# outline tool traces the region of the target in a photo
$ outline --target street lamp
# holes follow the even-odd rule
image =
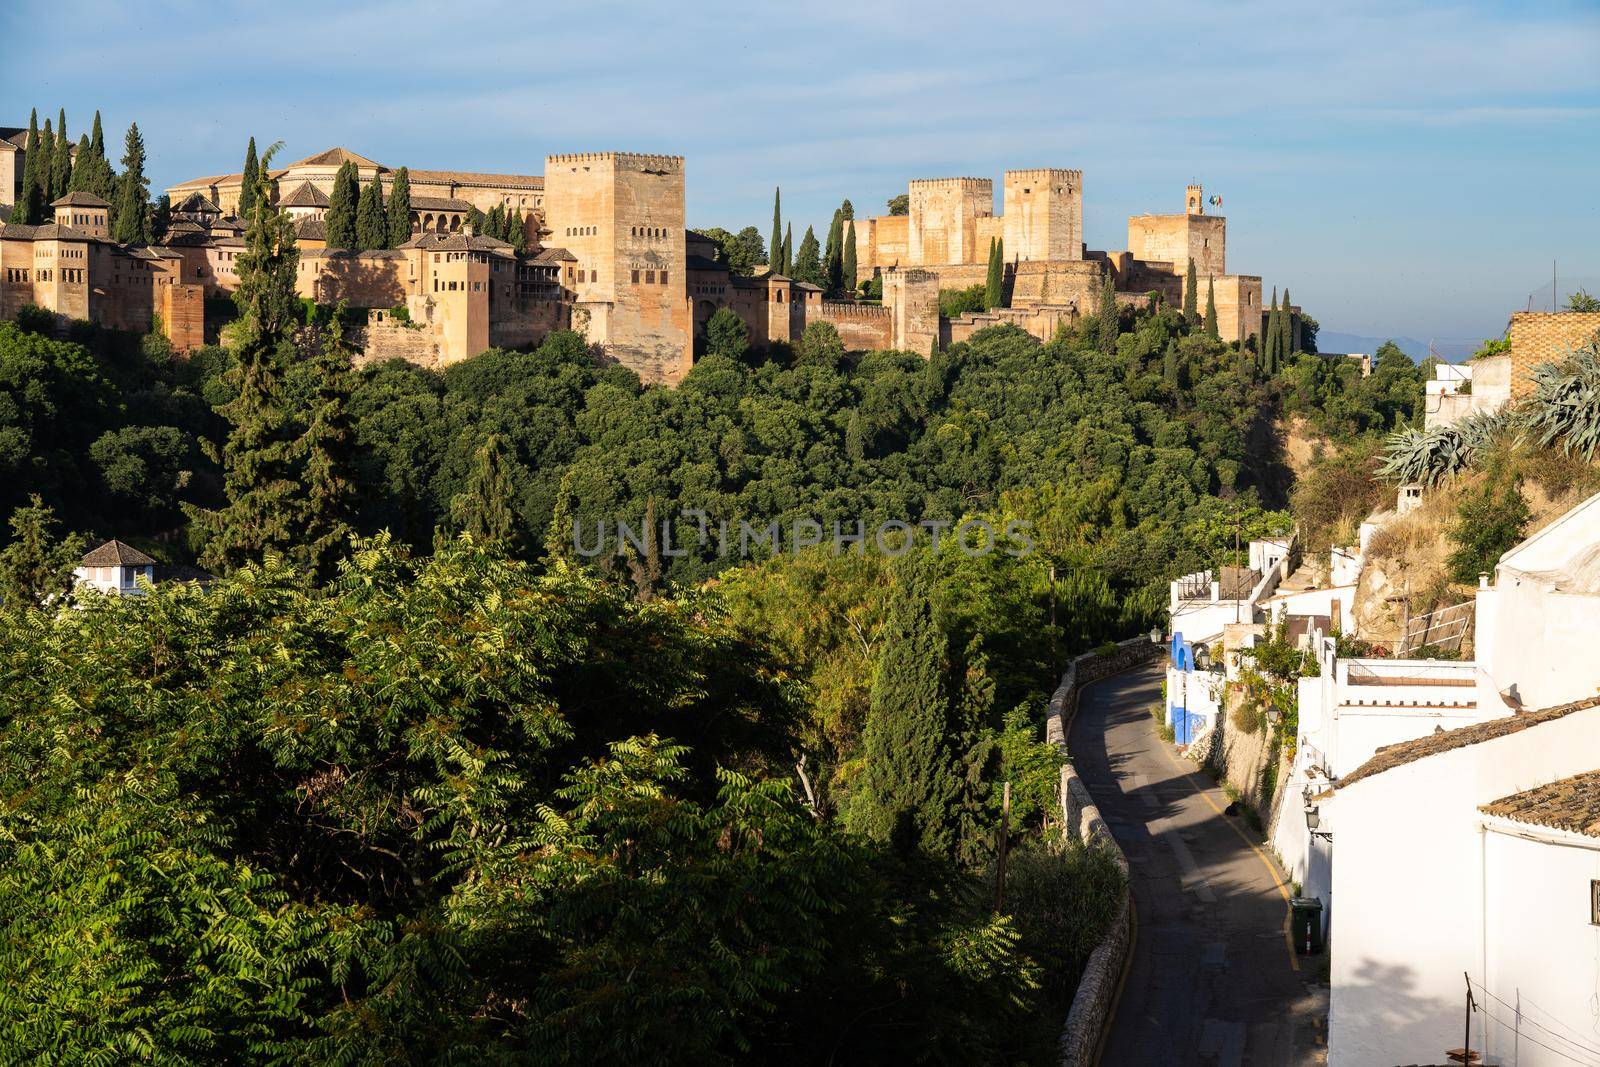
[[[1149,636],[1151,643],[1159,646],[1162,642],[1162,630],[1158,627],[1152,627]]]
[[[1319,807],[1307,800],[1305,811],[1306,826],[1311,837],[1322,837],[1331,841],[1331,832],[1319,830],[1321,820]]]

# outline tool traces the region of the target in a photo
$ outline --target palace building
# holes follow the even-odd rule
[[[821,289],[763,268],[746,277],[718,262],[716,242],[685,227],[686,168],[683,157],[623,152],[586,152],[548,156],[541,176],[409,169],[413,237],[398,248],[356,252],[325,247],[325,218],[336,173],[350,162],[364,185],[377,178],[388,197],[397,169],[344,148],[333,148],[272,171],[275,204],[293,218],[300,252],[296,289],[303,298],[367,311],[366,322],[351,339],[367,361],[399,357],[436,368],[469,358],[489,347],[532,346],[556,329],[570,328],[586,336],[598,358],[631,368],[647,383],[675,384],[689,371],[711,316],[724,307],[741,317],[755,346],[797,342],[809,322],[830,322],[851,350],[893,348],[924,354],[963,340],[986,326],[1009,322],[1045,340],[1095,305],[1107,276],[1123,302],[1179,301],[1191,261],[1202,295],[1213,287],[1223,339],[1243,342],[1261,331],[1261,278],[1226,274],[1226,220],[1207,213],[1199,185],[1187,187],[1184,212],[1130,217],[1127,251],[1092,252],[1083,245],[1083,172],[1055,168],[1006,171],[998,215],[989,178],[913,180],[909,187],[909,214],[855,220],[859,279],[882,278],[882,302],[825,298]],[[0,317],[13,318],[24,304],[130,331],[160,327],[181,351],[217,337],[217,323],[206,324],[204,303],[237,289],[245,225],[235,217],[242,177],[228,174],[192,179],[169,188],[173,222],[155,247],[125,246],[109,240],[109,204],[82,192],[54,203],[55,220],[46,226],[0,226]],[[951,319],[939,315],[939,292],[984,282],[991,242],[1003,241],[1007,306]],[[497,208],[524,217],[528,252],[472,231],[471,216]],[[8,128],[0,128],[0,193],[14,193],[24,160]]]

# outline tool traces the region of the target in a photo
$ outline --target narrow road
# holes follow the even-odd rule
[[[1323,1015],[1319,994],[1307,983],[1320,961],[1293,959],[1285,930],[1287,881],[1244,818],[1225,816],[1227,796],[1161,738],[1148,709],[1161,701],[1161,667],[1149,666],[1095,683],[1085,690],[1068,738],[1074,763],[1129,860],[1138,927],[1131,965],[1103,1052],[1103,1065],[1300,1065],[1326,1062],[1317,1020]]]

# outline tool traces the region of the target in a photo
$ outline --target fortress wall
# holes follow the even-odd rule
[[[838,331],[846,349],[852,351],[872,351],[893,348],[893,314],[891,309],[885,306],[823,301],[814,315],[808,307],[808,318],[831,323]]]
[[[342,302],[351,307],[370,308],[387,308],[403,304],[411,288],[409,259],[389,255],[377,256],[356,252],[343,251],[330,254],[302,255],[297,269],[296,294],[323,304],[334,305]]]
[[[554,331],[567,328],[569,321],[567,306],[561,300],[514,297],[497,299],[491,306],[489,329],[489,343],[491,347],[519,348],[535,346]]]
[[[398,358],[429,369],[439,369],[443,364],[443,339],[441,333],[434,328],[385,323],[370,325],[354,333],[352,339],[359,353],[355,360],[358,365],[377,363]]]
[[[970,314],[942,321],[942,347],[969,340],[973,334],[987,327],[1006,324],[1016,325],[1042,342],[1050,342],[1061,327],[1073,325],[1078,320],[1078,310],[1068,305],[1030,308],[1002,308],[980,313]]]
[[[1248,337],[1260,335],[1262,278],[1254,276],[1225,275],[1213,278],[1219,335],[1223,341],[1243,343]],[[1200,278],[1197,293],[1199,311],[1204,314],[1206,297],[1205,280]]]
[[[1226,222],[1223,216],[1175,215],[1131,215],[1128,225],[1128,244],[1135,259],[1146,261],[1163,261],[1172,263],[1176,273],[1181,276],[1186,273],[1188,261],[1192,258],[1200,276],[1226,274],[1225,240]]]
[[[910,215],[908,265],[985,262],[988,248],[976,249],[976,226],[979,216],[993,216],[993,182],[988,178],[945,178],[913,181],[909,187]]]
[[[1007,260],[1024,260],[1068,261],[1083,258],[1082,204],[1082,171],[1043,167],[1043,169],[1007,171],[1004,178],[1004,228]]]
[[[1089,309],[1097,305],[1105,264],[1094,259],[1061,262],[1023,262],[1016,265],[1010,302],[1012,308],[1053,305]]]

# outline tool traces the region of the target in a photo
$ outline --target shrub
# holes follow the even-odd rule
[[[939,305],[941,317],[951,318],[970,313],[986,310],[985,285],[980,283],[964,289],[941,290],[939,294]]]
[[[1460,547],[1449,556],[1448,565],[1452,579],[1467,584],[1476,583],[1479,574],[1492,571],[1500,556],[1523,538],[1531,513],[1517,485],[1509,484],[1499,488],[1490,482],[1463,501],[1459,509],[1459,520],[1448,536]]]
[[[1532,374],[1535,390],[1523,413],[1524,422],[1536,442],[1543,447],[1559,441],[1563,450],[1591,462],[1600,450],[1600,337],[1559,363],[1547,363],[1534,368]]]

